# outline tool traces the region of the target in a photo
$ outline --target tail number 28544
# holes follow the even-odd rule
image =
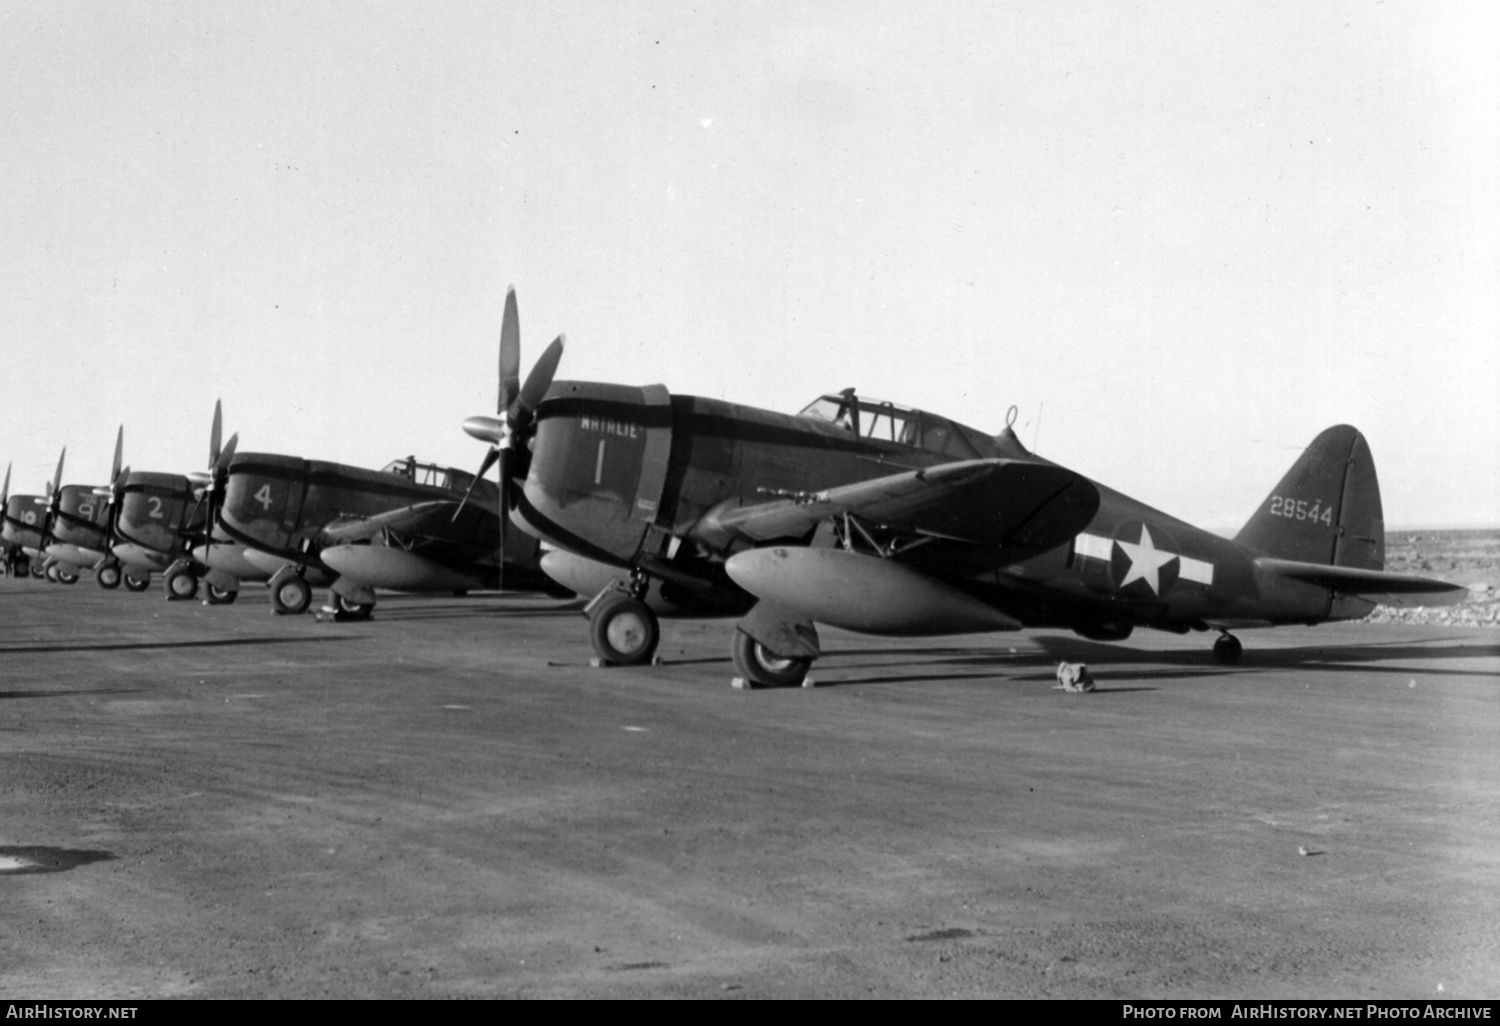
[[[1295,520],[1320,522],[1332,526],[1334,508],[1331,504],[1325,506],[1320,498],[1310,503],[1306,500],[1274,495],[1270,498],[1269,513],[1274,516],[1280,516]]]

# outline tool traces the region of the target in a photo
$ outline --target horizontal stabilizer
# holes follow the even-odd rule
[[[1469,592],[1465,586],[1428,578],[1359,568],[1316,564],[1265,557],[1255,560],[1257,567],[1287,578],[1325,588],[1388,606],[1438,606],[1461,602]]]
[[[882,526],[987,546],[1017,545],[1044,548],[1061,543],[1084,528],[1098,508],[1099,491],[1082,476],[1051,464],[994,458],[960,461],[828,489],[810,495],[728,510],[716,515],[718,525],[758,542],[803,536],[827,518],[848,513]]]

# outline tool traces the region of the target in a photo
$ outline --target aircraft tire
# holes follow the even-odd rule
[[[69,585],[76,584],[79,578],[77,574],[73,573],[68,573],[58,569],[56,579],[58,583]]]
[[[55,566],[46,566],[42,572],[42,576],[48,581],[55,584],[59,583],[58,576],[58,572]]]
[[[123,582],[126,589],[132,592],[143,592],[149,588],[150,582],[150,578],[149,574],[143,577],[138,577],[132,574],[126,573],[123,578]]]
[[[293,575],[289,575],[271,590],[271,601],[273,612],[279,615],[299,615],[307,611],[312,601],[312,589],[303,578]]]
[[[740,676],[752,687],[800,687],[805,680],[812,661],[808,658],[784,658],[776,655],[742,631],[734,630],[731,642],[731,654],[734,667]]]
[[[199,589],[199,580],[191,571],[180,570],[167,575],[165,582],[169,601],[188,600],[195,598]]]
[[[42,579],[46,576],[46,572],[40,563],[32,560],[29,570],[31,577],[38,579]]]
[[[239,592],[219,588],[211,583],[207,583],[207,601],[209,605],[233,604],[237,598]]]
[[[344,620],[369,620],[372,614],[376,603],[359,603],[351,602],[343,596],[335,593],[333,597],[336,614]]]
[[[96,580],[100,588],[107,590],[113,590],[118,588],[122,581],[122,573],[119,567],[111,564],[100,567],[96,574]]]
[[[642,602],[629,595],[619,594],[608,598],[597,607],[590,621],[591,640],[596,653],[605,664],[627,666],[648,664],[654,655],[660,640],[659,623],[655,614]]]
[[[1216,640],[1213,646],[1213,655],[1216,662],[1226,665],[1236,665],[1241,661],[1242,653],[1242,645],[1240,641],[1231,635],[1225,634]]]

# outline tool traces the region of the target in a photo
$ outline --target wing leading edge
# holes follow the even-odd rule
[[[758,542],[803,536],[827,518],[848,514],[887,528],[988,547],[1017,546],[1042,549],[1061,544],[1085,527],[1099,507],[1099,490],[1083,476],[1051,464],[999,458],[960,461],[887,476],[786,499],[726,510],[714,515],[717,526]]]

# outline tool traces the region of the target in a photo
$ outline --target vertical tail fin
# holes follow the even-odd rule
[[[1241,530],[1234,541],[1272,557],[1309,563],[1381,570],[1384,563],[1383,513],[1374,462],[1364,436],[1352,426],[1342,425],[1329,428],[1317,436]]]

